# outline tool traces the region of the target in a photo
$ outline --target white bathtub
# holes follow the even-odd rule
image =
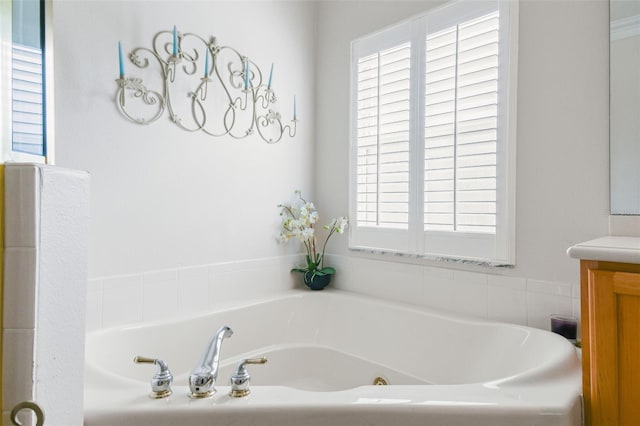
[[[560,336],[533,328],[464,319],[335,290],[325,290],[321,292],[294,291],[233,306],[185,321],[147,324],[92,332],[87,337],[85,380],[85,425],[116,425],[121,426],[270,425],[287,426],[343,425],[516,426],[577,426],[581,425],[580,366],[573,346]],[[222,325],[230,326],[235,334],[223,342],[216,394],[209,399],[193,400],[188,397],[187,376],[199,359],[211,335]],[[160,358],[167,362],[174,376],[173,395],[166,399],[154,400],[148,397],[155,366],[134,364],[132,360],[137,355]],[[228,379],[239,359],[261,355],[268,357],[268,364],[247,366],[252,377],[250,396],[238,399],[229,397]],[[390,382],[390,386],[371,386],[376,376],[383,376]]]

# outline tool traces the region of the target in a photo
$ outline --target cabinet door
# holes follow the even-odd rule
[[[600,270],[589,270],[589,290],[589,344],[591,425],[596,426],[640,426],[640,274],[635,273]]]

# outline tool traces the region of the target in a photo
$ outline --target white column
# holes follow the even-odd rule
[[[85,172],[34,164],[6,164],[5,169],[5,264],[3,322],[3,417],[8,425],[8,414],[16,403],[26,400],[35,400],[44,411],[47,425],[83,425],[83,378],[88,239],[89,207],[89,175]]]

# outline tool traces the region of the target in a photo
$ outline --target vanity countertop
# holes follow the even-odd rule
[[[596,239],[577,244],[571,247],[567,250],[567,254],[573,258],[578,259],[640,264],[640,237],[632,237],[610,236]]]

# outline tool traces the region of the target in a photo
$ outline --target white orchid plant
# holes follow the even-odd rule
[[[333,219],[323,228],[329,231],[322,247],[322,251],[318,254],[316,241],[315,226],[319,219],[319,215],[313,203],[306,201],[302,196],[301,191],[297,190],[295,193],[298,199],[290,205],[284,204],[277,205],[281,210],[280,215],[282,218],[280,237],[280,241],[284,243],[292,239],[298,239],[304,246],[306,250],[306,260],[307,264],[306,268],[295,268],[291,271],[307,273],[305,272],[310,272],[315,276],[333,275],[336,271],[333,267],[324,266],[324,259],[325,251],[328,241],[336,233],[343,234],[348,225],[348,219],[344,217]]]

